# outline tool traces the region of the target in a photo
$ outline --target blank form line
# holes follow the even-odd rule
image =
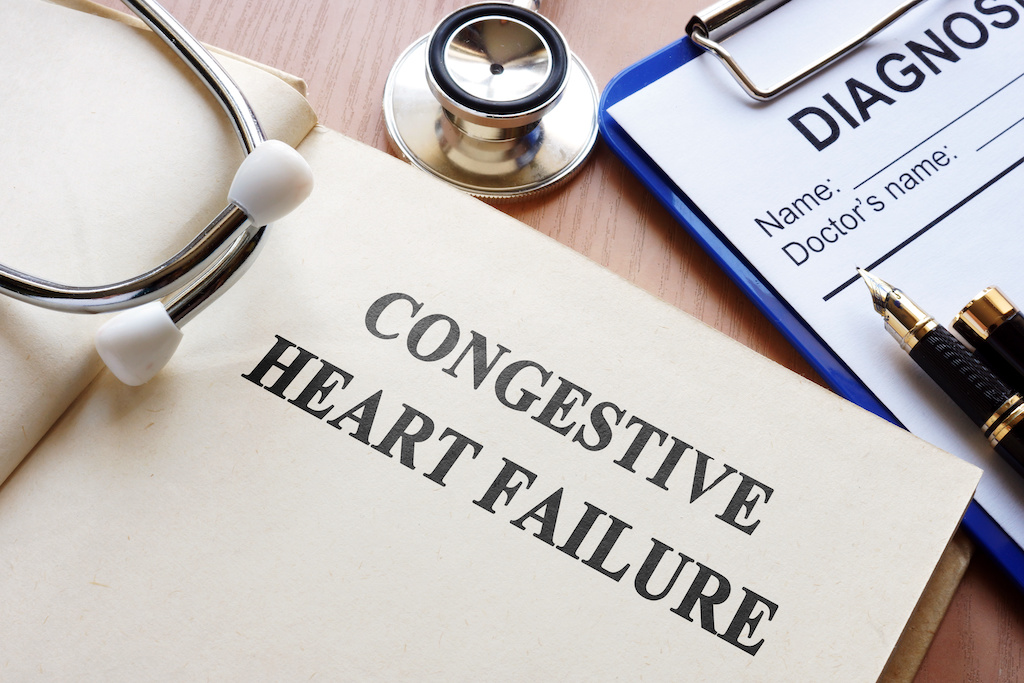
[[[1014,127],[1023,121],[1024,121],[1024,117],[1022,117],[987,142],[982,145],[976,151],[976,152],[980,151],[989,144],[993,142]]]
[[[977,108],[1024,76],[1023,72],[958,116],[920,142],[861,182],[852,188],[856,190],[895,164],[915,150]]]
[[[867,266],[866,270],[872,270],[893,256],[929,230],[940,223],[1022,164],[1024,164],[1024,156],[1016,161],[936,218],[902,242],[880,258]],[[853,276],[823,297],[823,301],[827,302],[851,285],[859,280],[860,276]]]

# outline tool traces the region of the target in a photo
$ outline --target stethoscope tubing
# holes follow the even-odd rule
[[[168,260],[147,272],[125,280],[100,286],[71,286],[42,279],[0,264],[0,287],[6,295],[47,309],[77,313],[102,313],[126,309],[179,292],[167,306],[171,319],[179,326],[196,314],[242,274],[257,253],[266,226],[254,226],[244,210],[230,202],[190,243]],[[250,153],[266,139],[255,113],[242,92],[215,58],[171,15],[157,3],[150,0],[123,0],[193,71],[217,99],[226,113],[245,153]]]
[[[266,138],[251,106],[241,90],[215,58],[174,17],[155,1],[147,0],[121,0],[129,7],[176,53],[203,82],[220,103],[229,117],[241,144],[247,154],[252,152],[258,144],[264,142]]]
[[[239,230],[246,227],[248,218],[244,211],[233,205],[226,208],[191,242],[174,256],[155,268],[137,276],[111,284],[96,286],[73,286],[43,280],[0,264],[0,286],[8,296],[52,310],[76,313],[102,313],[120,310],[163,297],[177,289],[185,282],[198,276],[214,263],[225,244],[236,238]]]

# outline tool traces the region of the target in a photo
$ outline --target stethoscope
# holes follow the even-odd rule
[[[469,5],[451,14],[399,56],[386,81],[383,106],[387,130],[394,146],[411,164],[473,195],[493,199],[511,199],[550,189],[575,174],[595,145],[598,129],[598,91],[592,76],[568,48],[564,37],[552,23],[538,13],[540,0],[513,2],[491,2]]]
[[[168,361],[181,341],[181,327],[236,281],[252,263],[268,225],[286,215],[306,199],[312,190],[312,174],[306,161],[283,141],[267,140],[248,101],[220,64],[165,10],[152,0],[123,0],[202,80],[223,106],[246,154],[230,186],[227,206],[190,243],[163,264],[133,278],[101,286],[70,286],[44,280],[0,264],[0,293],[44,308],[75,313],[123,312],[105,323],[96,333],[96,348],[108,368],[124,383],[137,386],[151,379]],[[166,302],[159,300],[173,294]]]

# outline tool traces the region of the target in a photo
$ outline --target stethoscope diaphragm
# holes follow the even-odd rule
[[[419,39],[400,56],[387,79],[384,96],[385,123],[394,147],[411,164],[471,194],[490,199],[511,199],[547,190],[574,175],[592,150],[597,136],[598,89],[588,71],[568,48],[562,34],[551,22],[533,10],[507,3],[493,2],[466,6],[443,19],[432,33]]]

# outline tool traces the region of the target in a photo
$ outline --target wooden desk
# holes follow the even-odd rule
[[[309,86],[309,98],[324,125],[380,149],[389,149],[381,109],[383,87],[388,72],[399,53],[446,15],[469,0],[258,0],[164,0],[164,5],[200,39],[305,78]],[[566,187],[549,196],[500,207],[509,214],[551,236],[764,355],[820,383],[813,370],[643,188],[601,142],[587,167]],[[985,556],[974,558],[916,679],[920,683],[976,681],[1024,681],[1024,596]],[[557,24],[602,88],[620,70],[681,36],[691,14],[711,0],[560,0],[544,2],[544,13]],[[101,0],[102,4],[121,9],[119,0]]]

